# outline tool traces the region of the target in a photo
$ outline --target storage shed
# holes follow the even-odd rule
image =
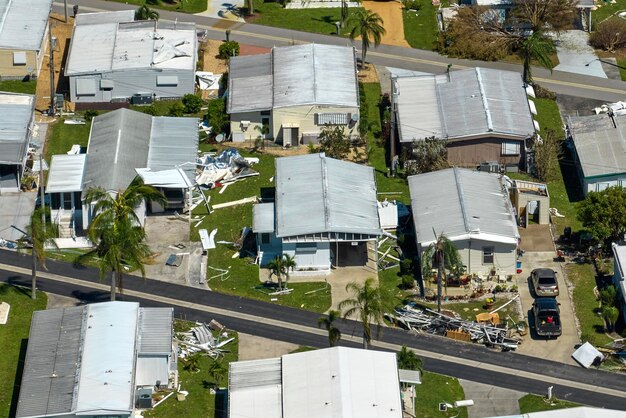
[[[527,225],[531,222],[542,224],[550,224],[550,199],[547,187],[545,184],[521,180],[514,180],[511,189],[511,199],[517,217],[522,225]]]

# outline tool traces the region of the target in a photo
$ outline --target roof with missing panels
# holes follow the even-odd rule
[[[104,12],[104,22],[98,20],[96,14],[92,18],[78,21],[74,28],[65,74],[69,76],[73,75],[148,68],[161,69],[175,69],[195,71],[197,52],[197,41],[194,23],[184,22],[170,22],[153,20],[132,22],[122,22],[123,14],[116,15]]]
[[[276,234],[281,237],[330,232],[378,235],[382,233],[378,213],[374,168],[327,157],[322,153],[280,158],[276,159]]]
[[[44,38],[50,12],[52,5],[52,0],[0,0],[0,48],[39,51]]]
[[[359,105],[355,50],[350,47],[316,44],[305,44],[285,47],[274,47],[270,53],[251,56],[233,57],[230,62],[228,108],[228,113],[235,113],[304,105],[321,105],[355,107]]]
[[[616,116],[612,118],[607,114],[600,114],[591,116],[567,117],[567,123],[577,154],[584,177],[598,177],[626,173],[626,116]]]
[[[534,134],[535,130],[526,94],[520,74],[513,72],[482,68],[475,68],[451,72],[447,75],[428,76],[417,76],[397,79],[398,94],[398,114],[401,142],[410,142],[433,136],[444,139],[461,139],[465,137],[488,135],[503,135],[526,138]]]
[[[489,241],[516,244],[519,236],[517,226],[507,192],[498,175],[494,174],[457,168],[442,170],[408,177],[411,199],[411,206],[417,239],[422,246],[426,246],[435,240],[434,234],[443,234],[452,241],[474,238]]]
[[[34,108],[34,96],[30,95],[7,93],[0,92],[0,126],[0,164],[21,164],[25,156],[28,145],[31,135],[30,131]]]

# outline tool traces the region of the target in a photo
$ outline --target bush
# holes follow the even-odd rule
[[[240,50],[240,46],[238,42],[234,41],[227,41],[229,42],[224,42],[219,46],[218,53],[218,58],[226,59],[230,57],[239,55]]]
[[[84,119],[88,122],[89,122],[95,117],[99,115],[98,111],[94,110],[86,110],[84,114]]]
[[[185,94],[182,99],[182,103],[185,108],[185,113],[196,113],[200,112],[203,103],[202,99],[194,94]]]
[[[411,289],[415,287],[415,280],[413,276],[411,275],[403,275],[402,278],[402,287],[405,289]]]
[[[213,134],[216,135],[224,132],[228,123],[228,117],[225,112],[225,104],[224,99],[214,99],[209,101],[208,106],[207,116],[210,127],[211,126]]]
[[[184,115],[185,111],[185,107],[182,103],[177,101],[172,104],[169,109],[169,116],[176,117],[181,117]]]
[[[611,285],[608,286],[600,291],[600,299],[602,303],[602,305],[606,307],[609,306],[615,306],[616,298],[617,298],[617,294],[615,286]]]
[[[418,0],[403,0],[402,2],[404,9],[410,10],[414,10],[419,11],[422,7],[422,3]]]
[[[598,25],[597,29],[590,36],[590,44],[597,49],[601,49],[612,52],[626,45],[626,20],[619,18],[611,18],[604,21]]]
[[[532,86],[535,92],[537,98],[541,99],[545,99],[556,100],[556,93],[548,89],[543,87],[538,84],[533,83]]]

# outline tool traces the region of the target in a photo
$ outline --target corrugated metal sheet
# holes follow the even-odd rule
[[[173,315],[173,308],[140,308],[139,313],[139,342],[138,351],[139,355],[159,354],[166,355],[172,353],[172,343],[173,333],[172,329]]]
[[[321,418],[344,417],[375,418],[399,418],[403,416],[395,352],[391,353],[342,347],[335,347],[327,349],[284,355],[282,359],[283,401],[283,416],[290,417],[303,416]]]
[[[228,101],[227,105],[229,113],[236,113],[248,111],[270,110],[272,107],[272,100],[273,90],[271,64],[271,53],[246,56],[231,57],[229,65],[229,86]]]
[[[570,130],[583,174],[586,178],[590,177],[626,173],[626,116],[615,116],[614,119],[616,127],[614,127],[612,120],[607,114],[566,118]]]
[[[329,158],[322,153],[280,158],[276,159],[276,213],[277,235],[282,237],[327,232],[334,232],[378,235],[382,233],[378,215],[375,177],[373,168]]]
[[[397,103],[399,138],[401,142],[411,142],[431,137],[443,138],[443,130],[439,105],[437,95],[435,76],[413,76],[409,77],[398,77],[395,82],[398,90]]]
[[[470,238],[483,239],[499,242],[516,243],[519,235],[508,195],[498,175],[458,168],[452,168],[408,177],[411,199],[411,207],[418,242],[424,246],[435,240],[433,229],[437,235],[443,234],[452,241]]]
[[[274,226],[275,222],[274,215],[274,202],[270,203],[265,203],[257,204],[253,206],[253,232],[258,233],[269,233],[274,232],[275,227]]]
[[[0,93],[0,114],[3,116],[0,119],[0,163],[5,164],[21,164],[25,156],[31,134],[29,130],[33,116],[34,106],[34,96],[30,95],[4,93]]]
[[[194,118],[178,117],[153,117],[152,124],[147,165],[153,171],[157,171],[171,169],[179,166],[187,175],[190,180],[194,182],[195,176],[195,163],[197,155],[198,145],[198,119]],[[193,163],[189,164],[182,165],[185,163]]]
[[[78,367],[82,342],[82,336],[81,332],[85,307],[62,308],[35,312],[33,316],[20,389],[16,418],[58,414],[71,413],[75,394],[75,387],[78,376]]]
[[[46,193],[74,192],[75,191],[82,191],[84,169],[85,167],[86,154],[79,154],[75,155],[53,155],[50,166],[46,188]]]
[[[0,0],[0,48],[39,51],[44,38],[49,15],[52,5],[52,0]]]
[[[84,194],[90,187],[101,187],[107,190],[124,190],[136,176],[135,168],[147,167],[152,117],[146,114],[125,109],[118,110],[99,116],[93,119],[87,153],[83,189]]]
[[[99,22],[95,13],[93,18],[87,20],[74,28],[65,75],[72,75],[146,68],[175,69],[194,71],[197,57],[195,24],[187,22],[178,23],[153,21],[119,22],[118,15],[108,20],[108,13],[106,23]],[[98,49],[92,46],[98,44]]]
[[[76,412],[99,410],[111,411],[109,415],[116,415],[115,411],[132,411],[134,404],[134,393],[133,374],[135,365],[137,328],[139,304],[134,302],[108,302],[86,305],[86,321],[84,330],[84,343],[80,367],[79,387],[76,402]]]
[[[281,358],[276,358],[259,360],[233,362],[229,363],[229,417],[260,418],[282,418],[282,393]]]
[[[354,49],[350,47],[316,44],[306,44],[286,47],[276,47],[272,50],[274,77],[274,108],[314,104],[357,107],[359,102]]]
[[[167,384],[169,375],[168,362],[168,358],[161,356],[152,356],[146,357],[140,355],[137,360],[135,379],[135,386],[155,386],[159,382],[163,385]]]

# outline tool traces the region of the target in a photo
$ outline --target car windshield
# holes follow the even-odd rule
[[[545,277],[547,276],[541,277],[541,275],[538,279],[538,283],[542,285],[555,285],[556,283],[556,281],[554,277]]]

